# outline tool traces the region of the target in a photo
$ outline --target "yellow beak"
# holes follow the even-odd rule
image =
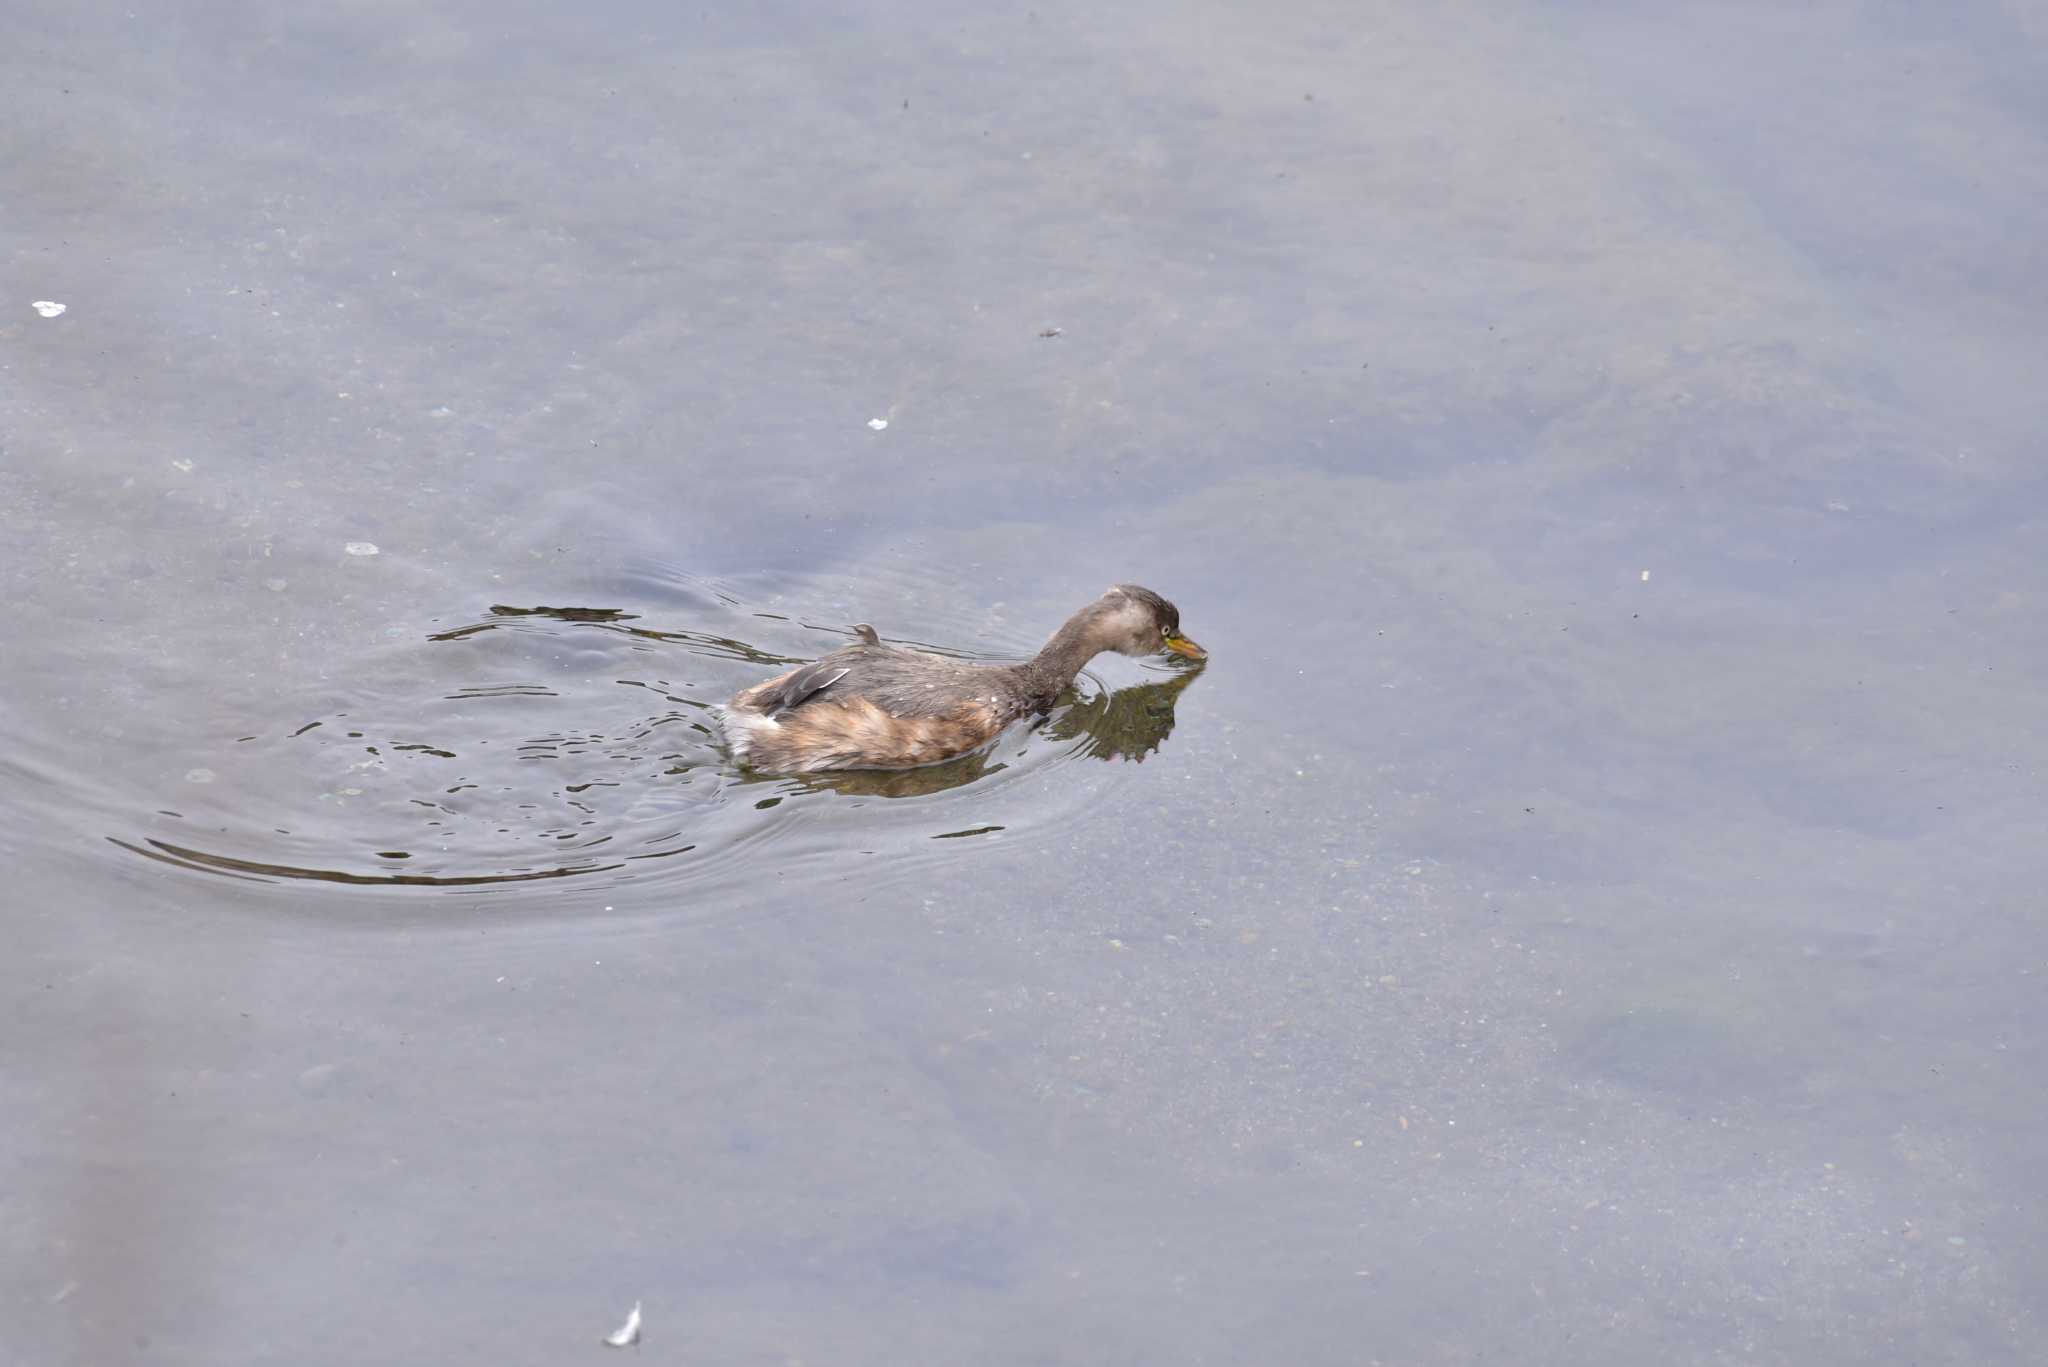
[[[1173,653],[1194,660],[1202,660],[1207,658],[1206,650],[1188,638],[1181,636],[1169,636],[1164,638],[1165,649]]]

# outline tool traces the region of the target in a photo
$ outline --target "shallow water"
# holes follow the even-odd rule
[[[446,3],[295,12],[19,6],[0,96],[13,213],[0,325],[0,851],[10,875],[0,967],[0,1357],[38,1362],[562,1362],[645,1305],[644,1353],[691,1362],[2033,1362],[2043,1333],[2043,805],[2044,283],[2032,230],[2048,172],[2048,32],[2021,7],[1696,7],[1677,17],[1571,2],[1458,13],[1420,6],[672,10]],[[979,658],[1017,658],[1110,581],[1162,590],[1213,657],[1199,672],[1103,656],[1052,716],[953,766],[802,782],[736,773],[715,743],[717,702],[869,621],[888,637]]]

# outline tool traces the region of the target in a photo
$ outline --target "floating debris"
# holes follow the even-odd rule
[[[31,306],[40,315],[45,318],[54,318],[63,314],[67,309],[67,305],[59,302],[44,300],[33,301]]]
[[[353,541],[345,544],[344,549],[346,553],[352,556],[374,556],[380,553],[380,548],[374,543],[363,541]]]
[[[886,429],[889,424],[888,420],[883,418],[876,418],[869,420],[867,425],[873,430],[878,432]]]
[[[1039,331],[1038,336],[1043,339],[1055,338],[1061,336],[1063,332],[1061,328],[1054,326],[1049,326]]]
[[[606,1345],[617,1348],[621,1348],[635,1344],[639,1341],[641,1329],[641,1303],[636,1301],[625,1321],[618,1330],[606,1336],[603,1341]]]

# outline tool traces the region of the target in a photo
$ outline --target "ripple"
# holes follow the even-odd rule
[[[660,888],[676,908],[768,883],[781,887],[884,855],[900,869],[1000,842],[1041,837],[1109,796],[1103,785],[1126,766],[1088,766],[1093,783],[1065,767],[1083,759],[1143,761],[1172,731],[1175,699],[1201,672],[1180,669],[1114,692],[1086,672],[1050,715],[1013,727],[986,749],[920,770],[779,777],[734,769],[716,725],[716,706],[738,688],[849,639],[850,627],[768,591],[765,603],[731,587],[657,569],[643,571],[628,607],[495,604],[474,618],[432,622],[411,641],[386,645],[328,711],[238,719],[234,741],[179,757],[180,769],[209,776],[177,794],[160,793],[106,838],[114,849],[189,873],[259,883],[317,883],[382,895],[440,892],[507,897],[551,887]],[[903,614],[940,642],[887,638],[965,658],[1007,658],[962,648],[943,619],[936,625]]]

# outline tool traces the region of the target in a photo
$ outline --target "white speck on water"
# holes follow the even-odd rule
[[[190,458],[179,458],[171,461],[172,466],[182,473],[188,473],[195,468],[195,464]]]
[[[435,407],[429,413],[429,417],[440,418],[445,418],[453,416],[453,409],[445,405]]]
[[[641,1303],[636,1301],[625,1321],[618,1330],[606,1336],[603,1341],[609,1346],[620,1348],[632,1345],[639,1340],[641,1327]]]
[[[185,780],[190,783],[199,784],[212,783],[217,775],[209,769],[203,768],[195,768],[188,771],[185,775]]]
[[[45,318],[52,318],[62,315],[67,309],[67,305],[59,302],[44,300],[33,301],[31,306],[41,316]]]
[[[347,554],[354,556],[374,556],[380,553],[380,548],[374,543],[363,541],[353,541],[345,544],[344,549]]]
[[[288,587],[288,581],[283,578],[272,578],[264,580],[264,586],[272,592],[282,592]]]
[[[870,419],[867,425],[873,430],[878,432],[886,429],[889,424],[887,419],[879,418]]]
[[[1640,578],[1640,582],[1648,582],[1650,578],[1650,571],[1646,569],[1641,571]]]

